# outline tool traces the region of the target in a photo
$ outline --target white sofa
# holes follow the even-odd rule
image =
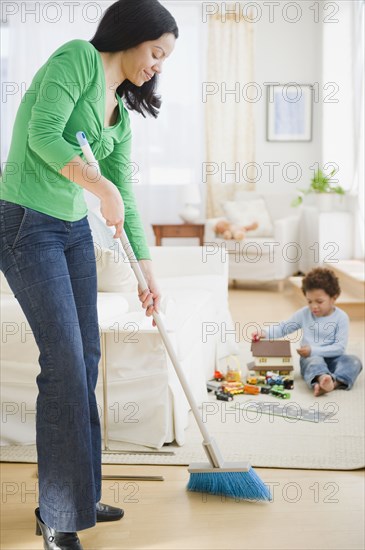
[[[156,328],[152,327],[152,319],[145,316],[135,291],[130,291],[123,280],[121,284],[127,289],[122,292],[98,292],[99,325],[105,336],[106,349],[104,351],[108,376],[109,441],[120,441],[160,448],[164,443],[174,441],[184,445],[189,407]],[[206,380],[210,378],[220,359],[237,351],[237,344],[233,341],[221,342],[220,331],[214,329],[223,323],[232,329],[232,322],[228,308],[228,263],[218,254],[205,255],[205,247],[151,247],[154,269],[163,294],[162,315],[188,381],[197,400],[202,402],[206,397]],[[35,379],[39,371],[37,347],[24,315],[1,274],[2,280],[1,314],[2,320],[1,381],[2,421],[1,444],[33,444],[35,440],[35,404],[37,392]],[[100,373],[97,389],[101,418],[103,414],[102,377]],[[127,267],[121,258],[114,267],[118,269]],[[95,243],[100,243],[98,232],[93,230]],[[103,276],[100,272],[100,284],[103,289]]]
[[[254,236],[255,232],[248,232],[246,237],[243,241],[225,240],[216,236],[214,229],[217,221],[223,218],[228,219],[223,210],[218,217],[206,219],[204,242],[210,251],[222,249],[228,251],[229,263],[229,279],[233,280],[262,282],[275,281],[281,290],[284,280],[298,270],[299,262],[302,252],[299,239],[299,229],[300,219],[299,212],[290,206],[291,201],[293,197],[289,194],[261,194],[254,192],[240,192],[235,200],[252,201],[263,198],[272,224],[272,231],[264,236]]]

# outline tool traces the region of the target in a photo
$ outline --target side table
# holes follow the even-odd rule
[[[204,240],[204,224],[196,224],[184,223],[182,224],[153,224],[152,226],[155,236],[156,246],[161,246],[163,238],[198,238],[200,246],[203,246]]]

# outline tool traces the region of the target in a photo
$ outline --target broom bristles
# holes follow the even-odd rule
[[[260,478],[252,468],[246,472],[207,472],[191,473],[187,488],[190,491],[200,492],[229,497],[239,500],[260,501],[271,501],[271,494],[269,488],[264,484]]]

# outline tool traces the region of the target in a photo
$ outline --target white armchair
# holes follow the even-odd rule
[[[263,196],[253,192],[239,193],[236,199],[238,201],[248,201],[263,198],[265,202],[272,224],[272,234],[265,236],[253,236],[258,232],[248,232],[246,237],[243,241],[227,240],[217,237],[214,230],[216,224],[219,219],[226,218],[222,209],[222,216],[215,218],[207,219],[205,225],[205,244],[211,252],[215,250],[218,252],[220,248],[227,250],[229,261],[229,279],[235,281],[273,281],[277,282],[281,291],[285,279],[297,271],[302,252],[299,241],[299,213],[292,209],[290,205],[292,197],[288,195],[278,194],[267,194]]]

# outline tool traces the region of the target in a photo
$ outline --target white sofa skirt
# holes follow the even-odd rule
[[[145,317],[144,310],[124,312],[117,322],[121,332],[106,333],[106,362],[108,378],[108,400],[109,440],[128,442],[159,448],[166,442],[176,441],[181,446],[185,441],[185,430],[188,424],[188,412],[190,408],[181,387],[157,329],[152,327],[152,320]],[[37,393],[36,377],[40,371],[38,360],[39,352],[27,321],[16,299],[11,295],[3,294],[1,302],[2,321],[1,372],[1,396],[2,414],[1,445],[35,444],[35,413]],[[180,363],[195,398],[200,403],[206,399],[206,379],[211,377],[216,364],[219,335],[202,340],[202,327],[204,322],[217,321],[216,304],[212,292],[204,289],[174,289],[174,282],[165,281],[166,287],[172,287],[165,291],[166,313],[162,314]],[[100,365],[99,377],[96,391],[102,427],[103,423],[103,398],[102,385],[103,379]],[[100,320],[103,327],[113,326],[117,318],[110,317],[108,321]],[[189,280],[193,286],[197,281]]]

